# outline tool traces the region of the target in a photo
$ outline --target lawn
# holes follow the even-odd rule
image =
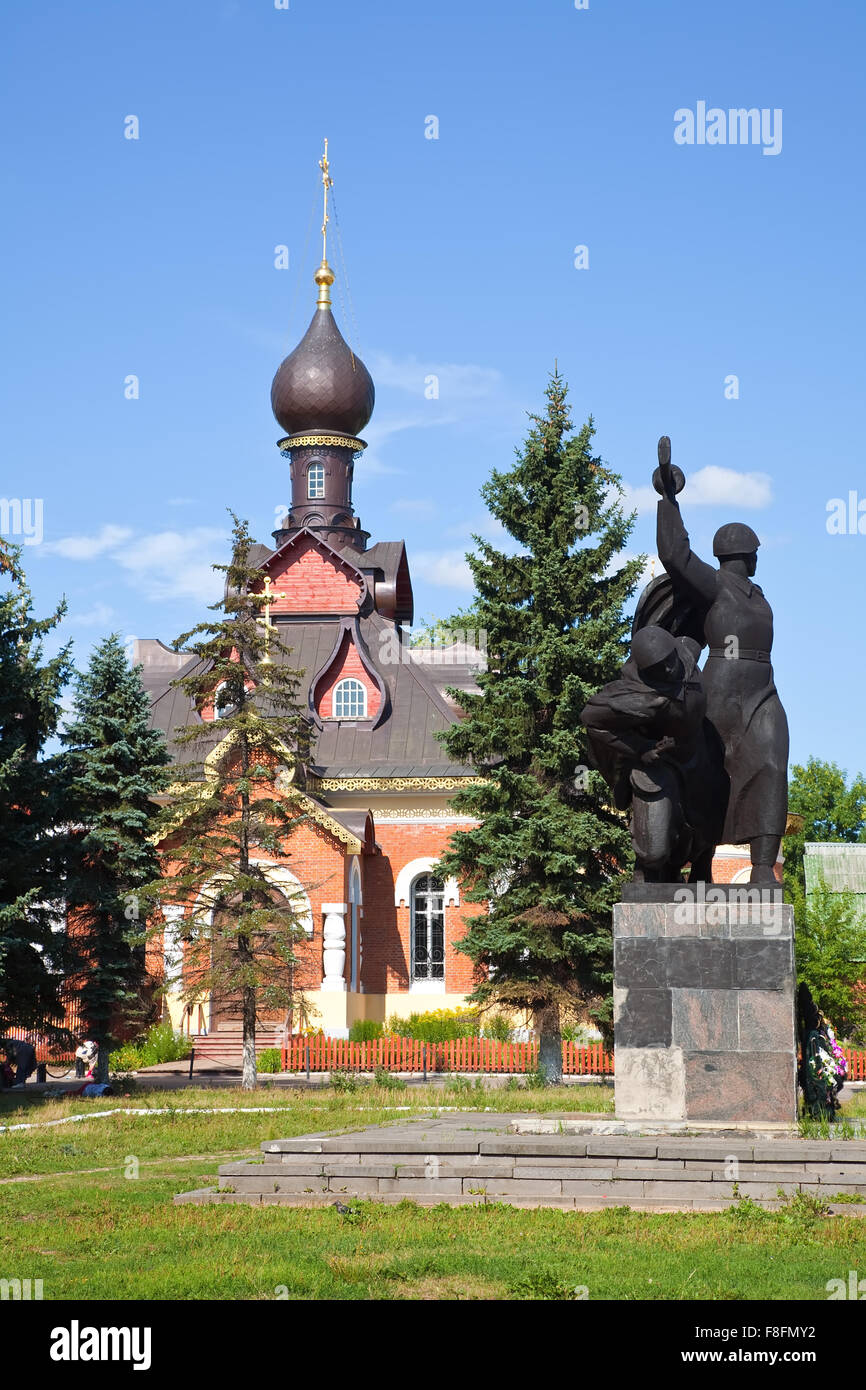
[[[743,1204],[725,1213],[652,1215],[620,1209],[589,1213],[513,1209],[503,1205],[456,1209],[355,1202],[343,1216],[334,1208],[316,1209],[172,1206],[174,1193],[215,1182],[218,1163],[255,1152],[263,1139],[411,1117],[440,1104],[498,1110],[609,1109],[610,1088],[583,1087],[548,1093],[477,1091],[465,1086],[439,1089],[288,1092],[264,1087],[252,1095],[235,1090],[144,1091],[99,1102],[31,1100],[16,1094],[0,1100],[0,1123],[41,1123],[98,1110],[118,1112],[104,1118],[0,1134],[0,1175],[5,1217],[0,1235],[0,1277],[42,1279],[45,1299],[143,1298],[148,1299],[571,1299],[584,1288],[590,1299],[826,1299],[826,1282],[866,1268],[866,1221],[852,1217],[822,1217],[806,1202],[772,1214]],[[240,1114],[183,1115],[182,1108],[241,1107]],[[123,1106],[171,1109],[167,1115],[125,1116]],[[253,1114],[256,1106],[277,1106],[277,1113]]]

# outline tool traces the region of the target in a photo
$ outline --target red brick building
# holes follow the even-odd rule
[[[470,688],[482,653],[465,642],[424,650],[409,646],[414,598],[406,549],[401,541],[369,543],[351,500],[353,472],[366,447],[359,435],[373,413],[374,387],[366,368],[345,343],[333,317],[329,296],[333,275],[324,259],[316,274],[317,306],[307,334],[278,370],[272,386],[272,409],[285,434],[278,444],[291,474],[291,506],[270,546],[259,546],[253,556],[271,599],[268,619],[290,651],[314,734],[313,767],[303,796],[308,819],[291,836],[289,866],[271,865],[273,883],[306,892],[308,941],[304,959],[306,993],[325,1031],[343,1037],[354,1020],[459,1005],[471,987],[472,964],[454,949],[465,928],[467,909],[457,884],[436,874],[437,860],[462,819],[449,808],[452,792],[474,774],[471,768],[450,763],[436,735],[460,716],[445,688]],[[213,705],[199,712],[170,682],[194,668],[196,659],[151,640],[138,642],[135,654],[152,701],[153,720],[170,739],[178,726],[214,720]],[[194,1031],[232,1025],[227,1011],[204,999],[184,1021]],[[174,953],[182,930],[178,910],[167,907],[166,952]],[[180,1023],[179,1002],[172,1002],[171,1015]]]

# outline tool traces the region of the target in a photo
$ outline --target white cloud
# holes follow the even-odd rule
[[[434,516],[438,510],[437,506],[431,499],[423,498],[399,498],[390,503],[390,510],[402,516],[424,518]]]
[[[90,609],[78,614],[70,614],[67,619],[69,623],[81,626],[99,626],[105,628],[109,626],[116,610],[104,603],[98,602]]]
[[[133,533],[130,528],[106,524],[96,536],[72,536],[50,544],[45,549],[70,560],[90,561],[104,556],[127,573],[139,592],[148,599],[190,598],[203,603],[214,602],[222,592],[225,577],[212,569],[213,563],[227,560],[229,553],[229,537],[222,528],[198,527],[184,532],[167,530],[132,539]],[[83,615],[77,621],[101,622],[101,617],[95,608],[90,614]]]
[[[771,475],[760,472],[743,472],[711,464],[687,476],[685,489],[681,496],[682,506],[730,506],[748,510],[762,509],[770,505],[773,499]],[[651,486],[633,487],[625,482],[623,505],[626,512],[636,510],[640,513],[654,512],[659,496]]]
[[[635,592],[635,601],[639,596],[642,590],[650,581],[664,573],[664,569],[656,554],[644,556],[645,562]],[[638,552],[622,551],[616,553],[611,559],[605,572],[605,577],[610,577],[624,567],[626,563],[639,558]]]
[[[472,591],[474,586],[471,572],[463,551],[452,550],[441,552],[420,552],[410,556],[411,568],[414,575],[436,586]]]
[[[45,552],[56,554],[66,559],[88,561],[98,557],[114,549],[133,535],[131,528],[109,524],[105,524],[96,536],[71,536],[46,544]]]
[[[473,535],[479,535],[486,540],[499,542],[502,537],[506,535],[504,525],[489,513],[484,514],[458,522],[444,529],[444,534],[471,542]]]
[[[224,575],[213,570],[213,562],[226,562],[229,554],[229,541],[224,529],[200,527],[187,532],[165,531],[144,536],[118,551],[111,557],[132,576],[145,597],[156,600],[171,598],[190,598],[203,603],[212,603],[218,599],[224,587]]]
[[[431,361],[421,362],[413,356],[399,362],[385,353],[374,353],[369,366],[376,384],[404,391],[431,406],[436,404],[435,400],[426,401],[427,378],[434,376],[438,378],[439,401],[474,400],[490,397],[503,389],[503,377],[497,369],[473,364],[436,363]]]

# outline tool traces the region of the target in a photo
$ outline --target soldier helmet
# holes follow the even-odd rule
[[[659,626],[649,625],[635,633],[631,648],[631,655],[640,671],[653,667],[666,661],[672,652],[676,651],[677,643],[672,634]]]
[[[733,522],[725,524],[717,530],[713,542],[713,554],[718,558],[734,555],[746,555],[755,552],[760,544],[760,540],[754,531],[746,524]]]

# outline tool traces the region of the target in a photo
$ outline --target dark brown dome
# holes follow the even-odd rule
[[[339,331],[329,306],[320,303],[304,337],[296,348],[281,364],[272,382],[271,401],[274,416],[288,435],[332,431],[352,436],[357,436],[370,419],[374,407],[375,393],[372,378],[360,358],[354,356]]]

